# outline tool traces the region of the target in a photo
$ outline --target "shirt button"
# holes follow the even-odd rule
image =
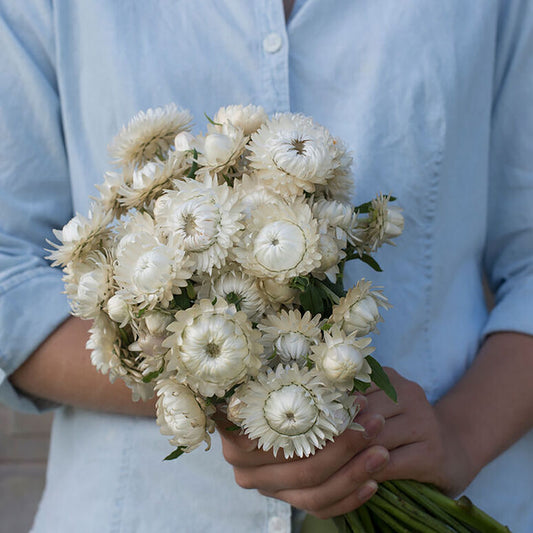
[[[283,40],[281,36],[277,33],[269,33],[263,41],[263,47],[266,53],[274,53],[278,52],[281,48],[283,44]]]
[[[279,516],[275,516],[271,518],[270,519],[268,525],[268,533],[288,533],[288,529],[286,525],[284,520],[280,517]]]

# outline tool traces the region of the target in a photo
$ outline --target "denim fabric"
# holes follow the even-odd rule
[[[69,313],[58,273],[43,258],[46,240],[76,212],[87,213],[89,199],[109,164],[106,145],[137,111],[173,102],[192,111],[198,125],[224,104],[262,104],[268,112],[291,111],[307,113],[346,141],[354,156],[356,183],[352,201],[359,204],[379,192],[394,194],[404,209],[405,230],[396,247],[383,247],[376,257],[385,272],[377,274],[361,263],[350,266],[347,283],[365,277],[384,287],[393,306],[375,339],[377,358],[421,384],[432,402],[444,394],[469,366],[485,334],[505,330],[533,333],[533,61],[533,3],[526,1],[494,1],[300,0],[286,25],[281,1],[265,0],[111,0],[0,0],[0,47],[3,56],[0,83],[0,372],[2,400],[21,410],[42,408],[10,387],[7,378]],[[46,488],[34,528],[34,532],[282,532],[290,529],[290,506],[236,487],[230,467],[222,460],[218,439],[210,453],[199,450],[171,464],[161,463],[169,448],[153,421],[94,413],[65,407],[56,410]],[[466,494],[518,533],[533,532],[533,436],[531,432],[481,472]],[[497,305],[487,313],[481,281],[485,271]]]

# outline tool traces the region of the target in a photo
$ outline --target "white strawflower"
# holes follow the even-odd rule
[[[172,236],[173,241],[190,256],[194,262],[196,271],[211,273],[213,268],[221,268],[224,264],[229,251],[239,237],[239,233],[242,228],[240,221],[242,215],[235,206],[237,198],[226,184],[217,185],[216,180],[207,175],[203,183],[190,179],[174,184],[179,190],[167,192],[156,201],[154,212],[156,221],[166,235]]]
[[[343,142],[336,137],[333,141],[333,148],[332,175],[327,181],[325,185],[317,185],[316,192],[322,194],[327,198],[331,200],[337,200],[346,202],[350,202],[351,198],[354,193],[354,179],[351,171],[352,157],[348,152]]]
[[[253,218],[248,221],[242,238],[234,249],[236,260],[243,266],[244,270],[259,278],[273,278],[279,283],[287,282],[290,278],[309,273],[319,266],[321,258],[318,249],[319,236],[317,223],[313,218],[309,208],[304,202],[294,202],[289,205],[282,206],[275,204],[264,205],[258,208]]]
[[[66,292],[70,302],[73,315],[86,319],[91,319],[96,317],[101,311],[112,291],[111,282],[112,274],[112,270],[110,262],[107,256],[103,253],[99,251],[93,251],[85,257],[85,261],[73,263],[65,269],[66,274],[63,279],[65,283]]]
[[[272,307],[277,309],[281,305],[289,305],[294,301],[298,294],[298,290],[290,287],[288,283],[279,283],[273,279],[266,278],[259,280],[259,285]]]
[[[118,191],[119,203],[126,208],[140,208],[148,204],[160,195],[165,188],[170,188],[173,180],[183,178],[189,167],[188,163],[183,155],[176,152],[172,152],[167,160],[160,162],[155,162],[151,161],[133,171],[132,184],[122,184]]]
[[[189,131],[185,131],[179,133],[174,140],[174,147],[177,152],[184,152],[191,151],[196,148],[195,138]]]
[[[198,399],[188,387],[175,381],[175,379],[168,378],[158,381],[156,388],[158,397],[157,404],[157,423],[160,427],[160,432],[164,435],[173,437],[168,441],[174,446],[183,447],[185,452],[190,452],[205,441],[209,450],[211,439],[209,433],[214,432],[214,424],[206,414],[206,408],[203,401]]]
[[[114,212],[117,217],[125,211],[118,201],[118,194],[121,187],[131,184],[132,178],[131,172],[115,172],[109,171],[104,173],[104,179],[103,183],[95,186],[100,193],[100,197],[99,201],[105,210]]]
[[[260,356],[262,348],[258,341],[260,333],[253,328],[244,311],[237,312],[233,305],[229,305],[220,298],[214,305],[208,300],[203,299],[187,310],[178,311],[175,316],[175,321],[169,325],[168,330],[173,334],[162,344],[169,349],[167,367],[169,371],[177,370],[177,379],[191,387],[194,391],[206,397],[215,395],[222,397],[229,389],[245,380],[247,376],[255,375],[261,366]]]
[[[404,226],[404,219],[401,213],[401,208],[389,205],[390,197],[379,194],[372,202],[367,216],[362,216],[358,217],[356,226],[352,232],[352,242],[360,253],[372,253],[384,244],[394,245],[393,239],[399,236],[403,232]]]
[[[332,283],[336,283],[337,275],[340,271],[339,266],[339,262],[346,257],[346,253],[342,250],[345,243],[334,236],[332,230],[327,233],[320,233],[319,244],[318,248],[321,258],[320,264],[314,272],[315,277],[322,279],[325,275]]]
[[[331,383],[337,387],[349,390],[353,388],[355,378],[364,382],[370,382],[371,367],[364,358],[375,350],[368,345],[372,342],[369,337],[357,338],[352,334],[348,336],[335,326],[328,332],[324,332],[324,342],[315,346],[311,346],[312,353],[311,358],[315,363],[317,368]]]
[[[239,386],[231,396],[227,402],[226,412],[226,416],[229,421],[238,426],[241,427],[243,422],[242,412],[242,408],[244,404],[240,398],[241,393],[246,387],[246,383]]]
[[[131,308],[121,295],[115,293],[107,302],[107,314],[113,321],[118,323],[122,327],[128,323],[131,318],[132,314]]]
[[[158,303],[165,307],[172,301],[174,294],[179,294],[192,274],[189,263],[184,252],[171,242],[165,244],[158,238],[149,215],[145,213],[144,215],[138,214],[136,218],[145,219],[147,227],[152,226],[152,231],[147,230],[134,233],[127,233],[117,244],[115,266],[115,279],[120,289],[118,293],[128,304],[153,309]]]
[[[148,331],[152,335],[161,335],[166,334],[167,328],[169,324],[174,320],[173,315],[167,312],[163,312],[158,310],[152,310],[146,312],[143,316],[144,322]]]
[[[118,165],[125,167],[130,166],[134,167],[143,165],[156,157],[164,158],[172,145],[176,136],[179,132],[188,130],[192,117],[188,111],[180,109],[173,103],[166,106],[139,112],[121,130],[112,142],[109,148],[110,154]]]
[[[197,161],[200,167],[197,171],[197,177],[201,180],[207,175],[223,175],[228,172],[233,177],[230,168],[238,165],[239,159],[244,152],[248,138],[243,133],[242,129],[236,127],[230,123],[225,123],[220,127],[218,132],[209,133],[204,136],[198,136],[193,143],[198,152]]]
[[[300,114],[285,113],[276,115],[252,135],[249,145],[250,155],[248,159],[257,176],[275,190],[283,194],[298,195],[304,191],[311,193],[315,191],[317,185],[324,185],[333,175],[333,164],[336,154],[334,139],[325,128],[317,124],[310,118]]]
[[[235,180],[233,189],[238,198],[237,207],[239,211],[243,213],[245,222],[254,218],[256,210],[261,206],[275,204],[282,206],[286,206],[288,202],[281,196],[265,186],[263,182],[255,177],[244,174],[240,180]]]
[[[363,278],[357,282],[356,286],[349,289],[345,297],[341,298],[338,304],[333,306],[331,320],[335,324],[342,328],[348,334],[355,332],[358,337],[366,335],[375,329],[378,322],[383,320],[379,311],[379,307],[389,310],[391,307],[380,289],[371,290],[372,282],[367,281]]]
[[[216,298],[221,298],[231,304],[234,304],[238,310],[243,310],[251,321],[256,322],[265,310],[267,303],[260,290],[256,279],[239,270],[233,269],[229,264],[228,269],[210,277],[205,279],[198,292],[198,297],[211,299]]]
[[[153,383],[143,383],[143,376],[139,368],[139,359],[137,354],[130,352],[127,347],[129,337],[133,335],[131,331],[119,328],[105,313],[101,313],[94,321],[89,331],[90,335],[86,345],[87,349],[91,350],[91,360],[94,366],[101,372],[109,375],[109,379],[112,383],[118,378],[122,379],[127,386],[132,390],[132,401],[146,400],[152,397],[154,393]]]
[[[246,137],[255,132],[263,123],[267,121],[268,117],[263,107],[250,104],[246,106],[240,105],[230,105],[219,109],[215,115],[213,121],[216,124],[209,124],[207,129],[220,132],[223,124],[230,123],[234,126],[241,129]]]
[[[319,198],[311,204],[313,215],[318,221],[320,225],[333,230],[335,238],[339,239],[345,246],[348,234],[352,229],[356,223],[357,217],[351,204],[336,200],[328,200],[324,198]]]
[[[337,401],[341,404],[343,408],[336,411],[335,414],[336,426],[338,429],[340,435],[347,429],[364,432],[365,428],[360,424],[354,421],[361,409],[360,402],[359,404],[358,396],[351,392],[345,391]]]
[[[309,456],[339,434],[335,424],[337,411],[343,408],[336,400],[340,393],[325,386],[316,370],[301,369],[295,364],[289,367],[278,366],[275,372],[269,369],[264,373],[260,373],[255,380],[251,380],[238,390],[238,396],[242,403],[238,410],[238,414],[245,432],[251,439],[258,439],[258,446],[266,451],[272,449],[275,456],[281,448],[286,458],[291,458],[295,454],[299,457]]]
[[[298,309],[287,311],[283,309],[280,313],[267,315],[257,327],[262,333],[261,341],[265,348],[265,355],[270,356],[275,354],[278,360],[274,360],[286,365],[295,362],[301,367],[305,364],[310,353],[310,347],[321,342],[320,315],[312,316],[309,310],[302,316]]]
[[[170,335],[166,328],[173,320],[173,314],[168,312],[164,312],[157,310],[142,312],[142,317],[135,322],[134,326],[136,333],[136,340],[128,346],[128,350],[137,354],[136,358],[138,371],[142,374],[144,379],[158,377],[164,374],[165,366],[165,361],[164,356],[168,350],[163,345],[164,340]]]
[[[79,214],[75,216],[60,230],[53,230],[55,237],[59,240],[61,244],[46,241],[57,249],[53,250],[47,250],[51,252],[47,258],[53,261],[52,266],[64,266],[73,261],[83,261],[86,255],[92,251],[100,248],[109,231],[108,227],[114,217],[111,212],[106,210],[98,203],[92,204],[87,218]]]
[[[112,369],[120,368],[120,335],[117,327],[104,313],[100,313],[95,319],[89,331],[90,335],[89,339],[86,344],[87,349],[91,351],[91,360],[96,369],[103,374],[107,374]],[[116,373],[109,378],[113,381],[116,376]]]

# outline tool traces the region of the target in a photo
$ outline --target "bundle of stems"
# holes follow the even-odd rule
[[[455,500],[444,495],[437,489],[429,485],[409,480],[395,480],[380,484],[377,493],[361,507],[356,510],[334,519],[339,533],[510,533],[509,528],[501,524],[477,507],[465,496]]]

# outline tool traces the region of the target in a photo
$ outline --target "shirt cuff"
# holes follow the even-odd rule
[[[4,290],[0,292],[0,402],[16,410],[32,413],[38,413],[55,406],[53,402],[27,396],[11,385],[8,378],[69,315],[69,305],[66,297],[60,271],[55,271],[48,267],[45,267],[23,273],[9,280],[9,287],[3,286]]]
[[[497,300],[496,304],[490,314],[487,322],[483,330],[483,337],[495,332],[508,331],[533,335],[533,322],[531,318],[533,315],[533,279],[529,278],[517,283]]]

